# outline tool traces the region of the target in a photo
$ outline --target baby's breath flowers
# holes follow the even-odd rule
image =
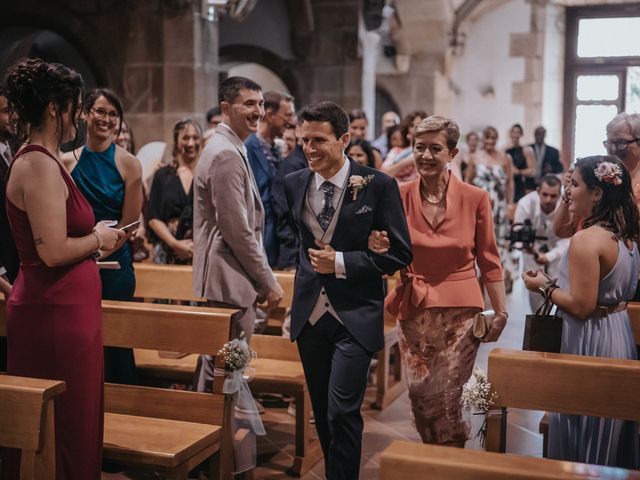
[[[472,375],[467,383],[463,387],[461,402],[462,407],[471,411],[473,415],[485,415],[484,422],[475,436],[480,438],[482,447],[485,443],[487,425],[486,418],[486,413],[490,410],[494,403],[496,398],[496,393],[491,391],[491,384],[487,379],[485,372],[481,368],[475,367]]]
[[[225,357],[225,370],[231,371],[242,370],[249,364],[251,360],[257,357],[256,352],[249,347],[247,343],[243,332],[242,331],[239,338],[235,338],[224,344],[222,348],[219,350],[217,355]]]

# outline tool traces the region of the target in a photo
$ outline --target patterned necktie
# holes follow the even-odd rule
[[[326,181],[322,183],[322,188],[324,195],[324,205],[322,211],[317,215],[317,219],[320,225],[325,232],[330,224],[332,219],[335,212],[335,209],[332,204],[332,200],[334,192],[334,185],[330,182]]]

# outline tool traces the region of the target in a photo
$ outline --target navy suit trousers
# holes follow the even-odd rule
[[[360,410],[364,397],[372,354],[357,343],[346,328],[330,314],[326,313],[314,325],[306,324],[297,339],[297,343],[314,412],[316,425],[324,455],[326,478],[330,480],[357,480],[359,476],[363,422]]]

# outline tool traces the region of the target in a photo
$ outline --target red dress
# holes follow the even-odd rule
[[[20,261],[20,269],[7,305],[8,374],[66,381],[66,390],[55,402],[56,480],[100,480],[103,433],[103,352],[101,322],[101,283],[96,263],[91,257],[66,266],[47,267],[37,253],[27,213],[18,208],[7,199],[7,210]],[[25,153],[39,151],[47,155],[60,166],[60,170],[69,191],[66,207],[67,234],[70,238],[88,235],[94,227],[94,215],[91,207],[60,163],[44,148],[31,144],[18,152],[11,166]]]

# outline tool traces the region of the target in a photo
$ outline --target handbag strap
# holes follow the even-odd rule
[[[549,315],[554,306],[555,306],[551,300],[547,297],[542,305],[540,305],[535,314],[538,315],[545,316]]]

